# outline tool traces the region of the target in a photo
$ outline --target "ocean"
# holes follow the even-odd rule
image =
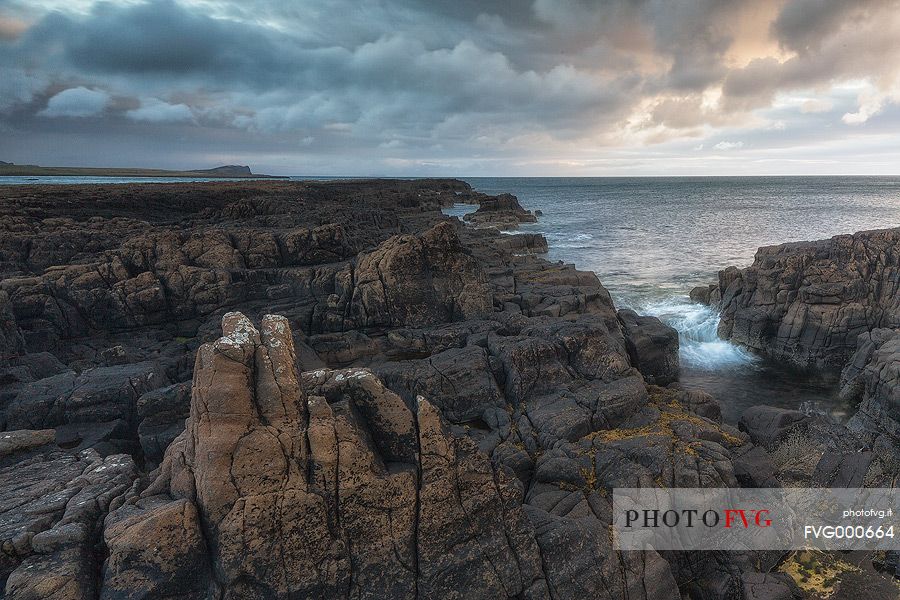
[[[821,239],[862,230],[900,226],[900,177],[693,177],[689,178],[465,178],[475,189],[490,194],[513,193],[525,208],[544,212],[536,224],[522,225],[521,231],[544,233],[549,243],[549,260],[561,260],[596,273],[619,307],[630,307],[643,314],[652,314],[679,330],[683,386],[706,389],[720,401],[725,419],[734,423],[748,406],[763,404],[829,413],[840,419],[849,411],[837,400],[837,381],[788,370],[716,337],[718,314],[706,307],[689,302],[690,288],[715,282],[719,270],[731,265],[745,267],[752,263],[757,247],[792,241]],[[463,215],[474,207],[457,204],[448,214]]]

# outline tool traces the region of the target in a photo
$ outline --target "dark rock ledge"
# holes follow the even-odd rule
[[[670,599],[676,594],[707,598],[795,598],[789,577],[771,572],[782,557],[769,552],[734,555],[615,553],[609,533],[613,487],[770,485],[778,475],[774,456],[744,433],[721,423],[716,403],[703,392],[683,390],[674,383],[677,336],[654,320],[619,311],[594,274],[538,258],[539,239],[498,234],[497,226],[527,219],[511,196],[487,197],[453,180],[312,183],[284,182],[6,188],[0,191],[0,439],[0,576],[5,598],[435,598]],[[491,214],[477,229],[443,216],[439,207],[461,201],[477,204]],[[861,370],[852,380],[871,381]]]
[[[900,228],[836,236],[828,240],[792,243],[759,248],[752,265],[744,269],[730,267],[720,272],[718,283],[692,291],[691,298],[718,307],[722,317],[719,328],[719,335],[777,360],[788,362],[798,367],[840,371],[856,350],[859,335],[880,328],[900,329]]]
[[[840,373],[841,397],[856,412],[849,422],[846,437],[856,440],[861,447],[877,449],[897,470],[900,457],[900,228],[860,232],[815,242],[800,242],[760,248],[752,265],[742,270],[732,267],[720,272],[718,283],[691,291],[693,299],[711,304],[721,312],[719,335],[776,360],[784,361],[806,370]],[[768,427],[770,437],[781,427]]]
[[[794,365],[814,377],[840,374],[840,396],[852,413],[848,423],[835,423],[826,416],[764,406],[752,407],[742,416],[740,425],[753,442],[768,449],[774,461],[776,479],[786,485],[810,485],[836,487],[895,487],[900,479],[900,228],[859,232],[814,242],[800,242],[760,248],[752,265],[742,270],[732,266],[720,272],[717,283],[693,289],[691,298],[720,310],[719,335],[777,361]],[[841,587],[842,597],[874,597],[857,578],[850,577]],[[897,553],[890,553],[883,566],[900,576]]]

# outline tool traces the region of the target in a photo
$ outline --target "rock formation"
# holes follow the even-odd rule
[[[397,598],[548,597],[536,541],[521,507],[521,487],[477,452],[471,440],[448,437],[437,411],[421,396],[412,410],[366,369],[309,372],[301,386],[290,329],[284,317],[264,316],[259,332],[241,313],[228,313],[223,320],[223,336],[198,350],[190,415],[185,432],[168,449],[157,481],[109,517],[106,537],[111,551],[105,570],[102,597],[126,597],[150,589],[171,589],[171,582],[185,578],[183,558],[202,559],[202,539],[209,548],[208,564],[198,564],[195,570],[208,575],[207,586],[228,598],[349,597]],[[148,556],[138,537],[163,526],[174,543]]]
[[[717,306],[722,315],[718,334],[770,357],[805,368],[841,372],[841,397],[855,413],[845,427],[797,412],[762,406],[749,409],[741,419],[741,426],[755,442],[772,449],[791,435],[809,438],[818,449],[821,460],[813,477],[820,484],[860,482],[873,457],[857,453],[860,448],[876,450],[882,472],[889,479],[900,471],[900,335],[897,328],[900,323],[900,229],[886,229],[839,236],[816,242],[802,242],[759,248],[753,265],[741,270],[732,266],[720,272],[718,284],[693,289],[690,298]]]
[[[32,600],[45,599],[64,600],[96,597],[98,560],[94,549],[98,541],[103,517],[113,502],[130,488],[136,475],[135,465],[129,455],[114,455],[103,458],[93,449],[75,453],[56,445],[54,430],[0,432],[0,580],[5,580],[5,598]]]
[[[840,370],[855,351],[859,334],[883,327],[892,328],[900,327],[900,228],[836,236],[829,240],[792,243],[759,248],[752,266],[739,270],[733,267],[720,272],[718,285],[693,290],[691,297],[696,300],[706,300],[718,306],[722,316],[719,328],[719,335],[773,358],[805,368]]]
[[[478,267],[474,258],[463,249],[454,227],[449,223],[441,223],[418,236],[411,235],[393,237],[370,253],[361,256],[353,273],[353,286],[350,290],[349,311],[354,320],[353,328],[377,326],[416,327],[488,316],[494,311],[486,279]]]
[[[731,598],[748,588],[791,591],[778,577],[753,578],[775,566],[778,557],[616,553],[610,537],[611,490],[623,486],[729,486],[770,484],[772,457],[745,434],[720,422],[718,406],[707,394],[668,383],[677,376],[677,335],[657,321],[619,311],[595,275],[534,255],[547,247],[543,237],[501,235],[493,225],[529,220],[513,197],[479,195],[461,181],[276,182],[2,189],[0,208],[0,426],[19,429],[0,463],[5,477],[47,471],[48,486],[0,488],[1,523],[19,523],[2,539],[6,598],[350,598],[671,598],[675,588],[698,597]],[[459,200],[479,203],[483,228],[467,227],[439,211]],[[22,501],[46,495],[49,508],[33,516]],[[85,497],[89,512],[73,512]]]
[[[605,493],[614,485],[736,485],[728,448],[746,446],[740,436],[683,409],[684,393],[655,388],[648,395],[637,380],[618,387],[647,413],[629,427],[600,430],[573,443],[562,443],[539,460],[528,494],[512,471],[490,461],[463,431],[451,435],[437,409],[422,395],[411,406],[367,369],[321,370],[299,375],[289,323],[282,317],[264,316],[259,331],[239,312],[223,317],[223,336],[198,350],[187,430],[168,447],[157,479],[144,490],[135,490],[106,519],[105,537],[108,548],[101,598],[131,597],[147,590],[168,598],[186,586],[198,596],[217,593],[226,598],[350,597],[409,598],[579,597],[583,593],[664,598],[675,581],[666,563],[657,555],[618,562],[605,525],[611,507]],[[146,535],[168,542],[150,554],[140,540]]]
[[[843,400],[859,407],[848,424],[850,428],[868,442],[869,447],[876,449],[882,456],[895,454],[900,458],[900,330],[877,329],[859,335],[857,342],[857,350],[842,372],[841,381],[841,395]],[[896,466],[900,472],[900,462]]]
[[[896,487],[900,473],[900,288],[900,228],[836,236],[830,240],[792,243],[758,249],[753,265],[742,270],[732,266],[719,272],[718,283],[692,289],[690,299],[719,309],[721,317],[718,334],[775,360],[807,370],[813,376],[841,373],[840,396],[853,415],[846,424],[816,412],[757,406],[746,409],[738,425],[755,444],[733,464],[741,485],[772,485],[828,487]],[[888,577],[850,576],[842,577],[837,594],[847,598],[896,596],[896,585]],[[897,571],[896,553],[889,552],[884,559],[875,555],[860,558],[869,570]],[[790,571],[793,557],[782,567]]]
[[[481,198],[477,210],[464,216],[464,220],[478,227],[492,227],[502,230],[517,229],[521,223],[534,223],[537,219],[536,215],[524,209],[519,203],[517,198],[510,194],[502,194],[498,196]]]
[[[622,325],[631,362],[641,373],[648,384],[665,385],[677,381],[679,376],[679,343],[678,332],[673,328],[664,324],[656,317],[638,315],[631,309],[620,309],[617,314]]]

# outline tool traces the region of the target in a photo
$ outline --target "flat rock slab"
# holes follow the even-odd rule
[[[873,452],[845,453],[829,451],[824,453],[817,465],[813,477],[813,486],[820,487],[843,487],[847,488],[862,487],[866,473],[874,457]]]
[[[770,449],[790,430],[808,419],[807,415],[799,411],[762,405],[748,408],[741,416],[738,424],[740,429],[748,434],[753,442]]]

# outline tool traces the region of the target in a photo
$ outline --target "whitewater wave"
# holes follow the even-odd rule
[[[594,239],[593,235],[586,233],[578,233],[574,234],[567,232],[549,232],[545,234],[549,241],[570,242],[582,242],[589,241]]]
[[[680,358],[683,365],[705,370],[714,370],[739,367],[752,368],[759,362],[759,358],[748,351],[717,336],[717,330],[720,318],[718,313],[706,306],[691,302],[685,297],[676,297],[657,301],[642,306],[638,312],[655,316],[679,332]]]
[[[544,234],[552,248],[559,250],[576,250],[587,249],[591,247],[590,243],[594,238],[593,234],[586,233],[577,233],[573,234],[568,232],[549,232]]]
[[[654,280],[651,285],[638,286],[633,272],[627,270],[617,271],[611,270],[604,273],[603,278],[607,283],[613,283],[606,279],[629,278],[627,298],[616,297],[617,306],[634,308],[639,314],[652,315],[679,331],[680,359],[682,365],[704,371],[741,368],[755,368],[759,363],[759,357],[717,336],[717,330],[720,318],[717,312],[705,306],[691,302],[686,295],[669,295],[660,299],[658,294],[677,294],[684,287],[679,283],[666,284]],[[543,234],[552,250],[586,250],[594,247],[594,235],[586,232],[558,231],[543,231],[543,227],[536,224],[523,226],[528,232]],[[442,209],[446,215],[460,217],[475,210],[477,206],[459,203]],[[518,231],[505,231],[501,233],[513,235]],[[656,300],[648,301],[648,296],[656,296]],[[638,229],[634,227],[619,226],[624,229]]]

